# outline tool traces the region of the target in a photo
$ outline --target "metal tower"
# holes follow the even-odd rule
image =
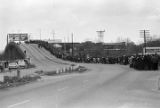
[[[101,29],[100,31],[96,31],[98,35],[98,42],[104,43],[102,42],[104,42],[103,37],[104,39],[104,34],[105,30],[102,31]]]

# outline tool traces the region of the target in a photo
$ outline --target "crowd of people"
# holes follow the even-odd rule
[[[123,55],[125,56],[115,57],[87,57],[67,55],[62,52],[57,50],[58,49],[54,49],[52,45],[48,44],[47,42],[39,41],[41,42],[34,41],[31,43],[35,43],[37,44],[38,42],[38,47],[41,48],[43,47],[49,51],[55,56],[58,58],[65,60],[76,62],[83,63],[94,63],[111,64],[119,64],[128,65],[128,63],[131,68],[134,68],[138,70],[158,70],[158,65],[160,58],[157,54],[149,55],[141,55],[127,56]]]
[[[76,56],[78,57],[76,57],[68,56],[64,58],[63,56],[59,57],[62,59],[71,61],[76,62],[92,63],[96,63],[109,64],[119,64],[128,65],[129,63],[130,68],[133,68],[139,70],[158,70],[159,60],[160,62],[160,56],[156,54],[151,54],[153,55],[139,55],[131,56],[127,56],[123,55],[125,56],[115,57],[90,57],[84,58]]]
[[[117,63],[126,65],[130,62],[128,62],[128,57],[127,56],[115,57],[84,57],[74,56],[76,57],[69,56],[65,56],[67,57],[62,57],[62,59],[71,61],[75,62],[86,63],[94,63],[109,64],[119,64]]]
[[[140,70],[158,70],[158,66],[159,60],[160,59],[159,55],[155,54],[151,54],[153,55],[141,55],[131,56],[129,59],[129,63],[131,68],[134,68]]]

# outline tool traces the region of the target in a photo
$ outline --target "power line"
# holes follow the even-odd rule
[[[52,30],[53,41],[55,38],[55,32],[56,31]]]
[[[40,35],[39,33],[40,37],[40,41],[41,39],[41,28],[39,31]]]
[[[149,34],[150,31],[148,30],[140,30],[140,35],[142,35],[144,39],[144,53],[146,54],[147,41],[146,38],[148,38]]]
[[[72,34],[72,58],[74,55],[74,48],[73,37],[73,32]]]

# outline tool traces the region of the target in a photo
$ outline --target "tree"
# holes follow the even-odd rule
[[[16,43],[12,42],[10,43],[6,46],[5,50],[2,55],[2,59],[5,60],[10,60],[21,59],[25,59],[25,54],[24,53]]]

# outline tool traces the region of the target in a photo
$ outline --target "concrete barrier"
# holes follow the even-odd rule
[[[66,67],[62,68],[64,74],[66,72],[66,68],[64,68]]]
[[[66,71],[69,72],[70,70],[69,66],[68,68],[67,66]]]
[[[58,68],[56,71],[56,74],[59,74],[60,73]]]
[[[63,73],[63,69],[60,69],[60,73]]]

